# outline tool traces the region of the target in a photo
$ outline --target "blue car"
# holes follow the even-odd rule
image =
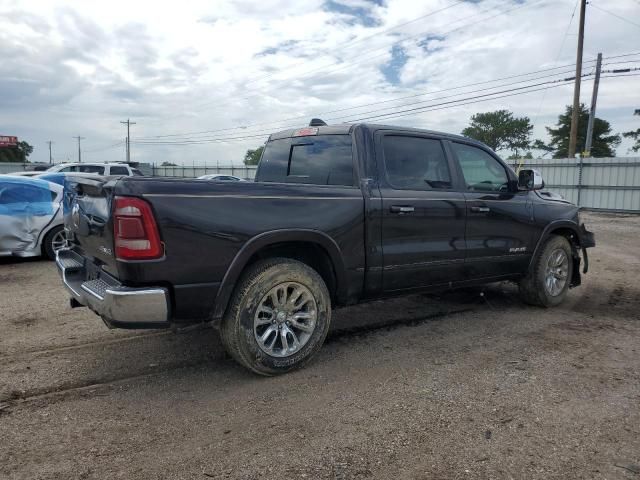
[[[62,207],[63,187],[56,183],[34,178],[0,175],[0,256],[10,256],[27,257],[44,255],[54,260],[57,250],[65,246],[66,238],[63,223]]]

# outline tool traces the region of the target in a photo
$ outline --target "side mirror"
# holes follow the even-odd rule
[[[539,171],[532,169],[524,169],[519,171],[518,180],[518,190],[538,190],[543,189],[545,185],[542,176]]]

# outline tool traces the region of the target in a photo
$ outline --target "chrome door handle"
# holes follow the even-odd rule
[[[414,207],[412,206],[402,206],[395,205],[391,206],[390,211],[393,213],[405,214],[414,212]]]
[[[489,207],[481,206],[473,206],[469,209],[473,212],[476,213],[487,213],[491,210],[490,209]]]

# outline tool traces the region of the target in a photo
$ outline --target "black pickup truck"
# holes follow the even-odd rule
[[[372,299],[418,291],[453,288],[506,280],[517,281],[524,301],[546,307],[560,304],[569,288],[581,284],[581,256],[587,269],[586,248],[595,246],[594,237],[580,221],[576,205],[539,191],[544,185],[536,170],[524,170],[518,175],[485,145],[464,137],[424,130],[368,124],[319,126],[276,132],[268,138],[254,181],[225,183],[199,180],[138,177],[111,179],[74,178],[67,181],[64,200],[65,222],[69,237],[68,247],[58,252],[57,265],[74,307],[87,305],[111,327],[152,328],[207,322],[219,328],[226,349],[240,363],[258,374],[278,374],[302,365],[321,347],[329,328],[332,308]]]

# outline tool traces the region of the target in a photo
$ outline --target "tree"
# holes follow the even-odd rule
[[[248,149],[243,160],[245,165],[257,165],[262,155],[263,149],[264,151],[264,146],[261,146],[256,149]]]
[[[533,152],[529,151],[527,153],[523,155],[513,154],[508,157],[508,160],[529,159],[533,159],[534,158],[532,153]]]
[[[171,162],[165,161],[160,165],[162,167],[177,166],[177,164]]]
[[[634,131],[624,132],[623,135],[626,138],[631,138],[635,140],[635,144],[630,148],[631,151],[636,152],[640,151],[640,128],[639,128]]]
[[[624,132],[623,135],[626,138],[631,138],[635,140],[635,144],[630,148],[631,151],[636,152],[640,151],[640,128],[639,128],[634,131]],[[640,109],[636,109],[634,113],[634,115],[640,115]]]
[[[24,163],[28,161],[27,158],[32,153],[34,148],[29,144],[25,141],[19,141],[16,146],[10,147],[4,147],[0,148],[0,162],[15,162]]]
[[[591,152],[591,157],[611,157],[615,156],[615,148],[620,144],[621,140],[620,135],[611,135],[611,123],[596,117],[593,126],[593,134]],[[546,148],[553,153],[553,158],[567,158],[571,123],[572,110],[572,106],[567,106],[565,112],[558,117],[557,128],[545,127],[551,138]],[[576,151],[580,152],[584,151],[588,121],[589,111],[584,104],[580,104],[577,142]]]
[[[498,110],[493,112],[477,113],[471,117],[470,126],[465,128],[462,132],[463,135],[481,141],[496,151],[501,150],[505,150],[512,151],[517,157],[520,150],[528,149],[529,143],[529,139],[533,128],[528,117],[514,117],[513,113],[507,110]]]
[[[554,148],[547,145],[541,140],[537,139],[531,144],[531,148],[535,150],[541,150],[545,152],[546,153],[550,153],[554,151]]]

